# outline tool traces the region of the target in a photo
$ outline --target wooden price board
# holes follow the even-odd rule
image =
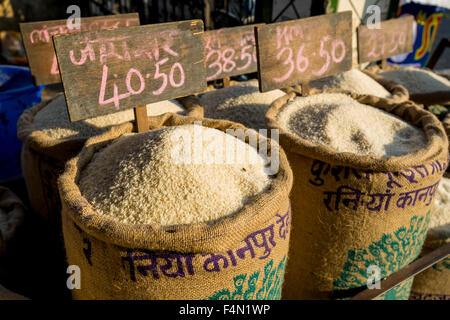
[[[206,89],[203,40],[203,22],[199,20],[184,21],[93,32],[54,36],[53,38],[70,118],[71,122],[112,113],[159,101],[166,100],[201,92]]]
[[[358,57],[359,63],[369,62],[381,60],[395,55],[412,52],[413,48],[413,37],[412,33],[414,20],[413,15],[401,18],[388,20],[380,23],[380,29],[370,29],[367,25],[358,27],[357,33],[358,35]]]
[[[207,81],[219,79],[258,71],[257,66],[256,45],[254,31],[254,27],[261,24],[229,28],[226,28],[204,32],[205,54],[207,73]]]
[[[256,43],[257,41],[259,87],[261,92],[290,86],[349,70],[352,65],[352,56],[351,11],[331,14],[265,25],[256,28]]]
[[[132,13],[126,14],[105,16],[81,18],[80,29],[76,29],[70,30],[66,24],[67,20],[58,20],[23,23],[19,25],[31,72],[35,80],[36,85],[59,83],[61,82],[52,39],[53,35],[90,31],[95,31],[140,25],[138,13]]]

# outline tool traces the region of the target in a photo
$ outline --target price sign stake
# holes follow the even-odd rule
[[[58,66],[52,39],[53,35],[63,34],[121,28],[121,27],[136,26],[140,25],[138,13],[125,14],[82,18],[81,19],[80,28],[71,30],[66,26],[67,20],[65,19],[61,20],[21,23],[20,28],[27,57],[31,72],[34,78],[36,85],[59,83],[61,82]]]
[[[366,25],[358,27],[357,33],[358,37],[358,57],[359,63],[369,62],[383,60],[385,65],[385,59],[395,55],[412,52],[413,46],[413,38],[412,33],[414,20],[413,16],[408,16],[400,18],[388,20],[380,23],[380,28],[378,29],[373,28],[371,29]]]
[[[176,22],[83,33],[53,36],[53,40],[60,69],[70,120],[76,121],[108,114],[139,106],[136,111],[138,130],[146,130],[145,119],[148,115],[144,111],[146,104],[180,97],[202,92],[206,89],[203,43],[202,39],[203,23],[200,19]]]
[[[245,26],[219,29],[205,32],[203,37],[205,46],[205,54],[207,73],[207,81],[222,79],[225,87],[229,86],[229,77],[240,75],[257,71],[256,42],[255,43],[254,27],[259,26],[264,24],[256,24]]]
[[[331,14],[265,25],[255,28],[257,48],[259,86],[261,93],[275,89],[288,87],[320,78],[336,74],[351,69],[352,63],[351,50],[352,46],[351,21],[351,11]]]

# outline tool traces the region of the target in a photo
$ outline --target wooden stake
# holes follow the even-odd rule
[[[230,77],[227,77],[223,78],[223,87],[225,88],[230,86]]]
[[[137,106],[134,110],[135,117],[137,130],[138,133],[146,132],[149,130],[149,126],[147,113],[147,109],[146,105],[141,105],[143,106]]]
[[[302,96],[307,96],[309,95],[310,87],[309,85],[309,81],[306,81],[301,83],[301,90]]]
[[[382,69],[386,69],[388,67],[387,60],[388,59],[382,59],[381,62],[381,67]]]

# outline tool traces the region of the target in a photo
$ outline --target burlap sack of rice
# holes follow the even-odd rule
[[[101,117],[70,123],[68,116],[64,96],[60,94],[52,99],[44,102],[24,112],[18,122],[18,137],[23,143],[22,156],[22,168],[32,209],[40,216],[47,220],[52,221],[55,215],[59,215],[61,208],[57,186],[57,177],[63,172],[66,161],[75,156],[81,149],[86,140],[91,136],[100,134],[112,126],[134,120],[134,114],[132,109]],[[166,111],[185,113],[190,116],[203,117],[203,111],[196,103],[192,103],[193,98],[184,98],[183,107],[175,102],[166,101],[147,105],[147,111],[151,119]]]
[[[9,241],[10,242],[13,240],[18,230],[23,223],[25,214],[25,208],[22,202],[13,192],[6,188],[0,186],[0,256],[6,252]]]
[[[429,69],[424,68],[389,66],[385,70],[375,66],[368,69],[365,71],[373,77],[382,78],[389,81],[393,81],[398,83],[407,89],[411,100],[418,103],[426,105],[441,104],[450,104],[450,80],[436,73]]]
[[[450,179],[444,177],[439,185],[428,232],[422,250],[422,255],[426,254],[449,242],[450,242]],[[421,273],[415,276],[411,293],[410,299],[429,300],[450,300],[450,257],[448,257]]]
[[[393,104],[384,99],[354,94],[338,95],[345,101],[333,106],[333,97],[322,94],[322,102],[317,105],[304,103],[308,108],[294,118],[294,123],[313,124],[312,128],[301,131],[319,139],[327,124],[326,119],[328,111],[340,110],[330,115],[336,124],[331,130],[324,144],[315,143],[287,131],[280,125],[278,117],[287,105],[298,102],[295,94],[291,93],[274,102],[265,116],[269,128],[280,129],[280,144],[285,151],[294,174],[294,183],[290,198],[292,207],[293,223],[290,248],[291,256],[287,269],[283,297],[289,299],[304,299],[349,298],[355,293],[350,288],[365,287],[369,277],[368,268],[373,265],[380,270],[380,276],[384,278],[411,262],[419,255],[426,232],[433,197],[439,181],[447,166],[448,142],[441,124],[433,115],[411,103]],[[385,152],[400,154],[383,160],[383,149],[370,156],[371,144],[380,145],[393,128],[399,131],[395,140],[385,147]],[[406,299],[410,293],[411,279],[380,298],[393,299]],[[417,151],[407,155],[408,148],[398,148],[395,143],[416,135],[418,130],[425,138],[413,140],[412,146]],[[356,149],[351,152],[338,151],[340,140],[343,148]],[[397,116],[391,128],[387,127],[391,115]],[[313,95],[301,99],[316,99]],[[329,147],[330,142],[338,143],[333,147]],[[424,143],[425,148],[414,147]],[[386,111],[383,115],[378,109]]]
[[[137,218],[126,212],[115,210],[121,216],[126,215],[128,223],[111,216],[112,212],[98,210],[82,195],[80,186],[90,180],[87,170],[82,182],[83,173],[97,157],[101,157],[100,150],[106,147],[115,148],[113,141],[129,138],[126,134],[131,132],[132,126],[127,124],[113,128],[103,135],[90,139],[78,156],[68,162],[65,173],[59,178],[59,186],[62,202],[62,223],[68,263],[81,268],[81,289],[73,291],[73,298],[78,299],[280,299],[289,242],[290,209],[288,196],[292,185],[292,174],[284,152],[279,150],[279,171],[271,180],[269,189],[253,198],[235,213],[211,221],[169,225],[160,224],[174,219],[198,219],[193,212],[182,212],[185,207],[194,208],[197,204],[210,214],[226,206],[223,200],[236,192],[231,188],[225,188],[219,193],[214,183],[223,184],[213,173],[208,179],[200,180],[208,184],[197,191],[198,183],[181,187],[180,192],[173,192],[166,197],[145,201],[134,201],[132,205],[143,206],[160,205],[160,211],[142,210]],[[199,172],[190,176],[191,169],[183,164],[184,172],[179,174],[162,173],[161,179],[143,178],[146,183],[154,183],[157,189],[167,193],[164,189],[169,180],[179,181],[180,175],[189,177],[179,183],[201,178],[203,169],[197,167]],[[194,118],[172,115],[151,128],[155,129],[146,135],[159,134],[161,128],[194,124]],[[220,134],[227,129],[245,128],[229,121],[205,119],[202,123],[204,127],[218,129]],[[151,216],[160,223],[139,223],[138,219]],[[118,196],[130,188],[111,190],[111,197]],[[204,196],[210,198],[216,196],[209,207],[204,207]],[[123,155],[122,164],[130,164],[130,158],[138,155]],[[171,203],[174,197],[178,199],[185,197],[184,204]],[[215,191],[201,191],[209,186]],[[83,190],[89,191],[93,184],[87,184],[88,188]],[[218,169],[217,177],[224,176]],[[121,140],[127,144],[134,140]],[[139,188],[139,182],[132,189]],[[171,212],[171,219],[166,215]],[[164,168],[169,164],[165,161]],[[115,176],[122,176],[116,172]]]
[[[335,75],[315,80],[310,82],[310,87],[321,90],[340,89],[345,90],[364,95],[372,95],[381,98],[389,99],[396,102],[402,102],[409,99],[408,91],[403,86],[396,82],[385,79],[372,72],[362,71],[356,68],[355,68],[348,71]]]
[[[266,128],[264,120],[265,114],[272,102],[286,93],[280,90],[274,90],[263,93],[259,92],[259,86],[257,80],[250,80],[252,81],[242,82],[229,87],[215,90],[201,95],[199,103],[203,107],[205,118],[222,119],[240,123],[249,128],[257,130]]]
[[[23,296],[13,292],[9,290],[1,285],[0,286],[0,300],[29,300],[29,299]]]

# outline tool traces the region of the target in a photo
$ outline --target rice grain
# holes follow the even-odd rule
[[[88,166],[82,171],[79,186],[83,195],[100,214],[111,216],[121,222],[131,224],[149,224],[166,225],[185,224],[215,220],[239,211],[251,198],[265,191],[268,187],[271,180],[265,171],[265,160],[258,154],[256,149],[236,138],[219,130],[195,125],[186,125],[175,127],[170,127],[139,134],[134,134],[123,137],[95,154]],[[248,153],[248,157],[243,162],[223,163],[208,163],[205,159],[216,159],[217,153],[239,151],[238,147]],[[188,152],[196,159],[204,159],[196,162],[187,163],[178,160],[183,152]],[[202,137],[201,145],[204,152],[195,158],[199,146],[195,140],[195,126]],[[227,148],[235,143],[236,149]]]
[[[358,94],[367,95],[372,95],[377,97],[386,98],[392,98],[391,93],[387,90],[380,84],[369,76],[359,70],[355,68],[351,70],[335,75],[315,80],[310,82],[310,86],[321,90],[334,89],[338,89],[347,90]]]
[[[450,91],[450,81],[443,77],[438,75],[435,73],[425,69],[421,69],[413,67],[405,67],[381,72],[378,74],[388,80],[394,81],[404,86],[408,90],[410,94],[421,94],[430,93],[438,91]]]
[[[133,109],[129,109],[112,114],[75,122],[70,122],[64,97],[65,96],[61,95],[37,113],[34,119],[33,126],[37,131],[41,131],[52,138],[56,139],[73,138],[88,138],[106,131],[109,127],[134,120],[134,113]],[[185,109],[176,101],[168,100],[147,105],[147,112],[148,116],[158,115],[167,112],[171,112],[181,114],[185,113]]]
[[[382,110],[360,103],[345,94],[318,94],[305,97],[299,97],[287,103],[276,118],[283,129],[315,144],[326,145],[338,152],[348,152],[360,155],[370,155],[377,158],[385,159],[395,156],[400,156],[415,152],[426,146],[426,140],[424,132],[397,117]]]
[[[280,90],[274,90],[263,93],[259,92],[258,81],[250,81],[243,83],[205,93],[200,99],[200,104],[204,109],[205,117],[216,119],[224,119],[240,123],[248,127],[256,130],[265,128],[264,117],[271,103],[278,98],[286,94]]]

